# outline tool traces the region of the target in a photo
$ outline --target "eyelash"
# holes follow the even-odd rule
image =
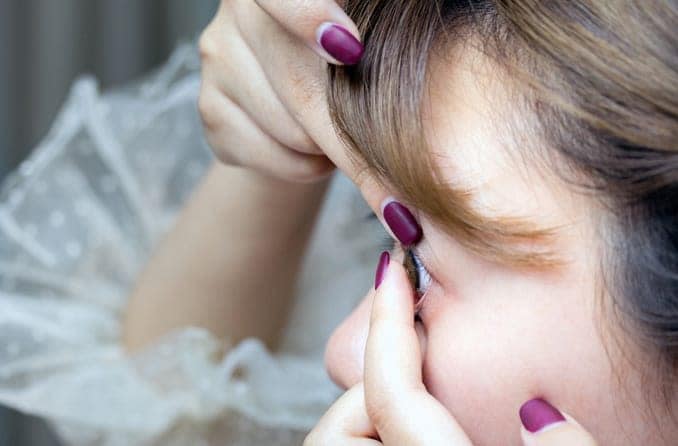
[[[387,234],[384,234],[380,239],[379,246],[381,251],[390,251],[394,249],[395,247],[395,240]]]
[[[421,308],[421,303],[432,282],[432,278],[422,260],[413,249],[407,249],[404,253],[404,265],[408,272],[413,271],[415,275],[414,280],[410,275],[410,280],[419,298],[417,302],[416,311],[418,312]],[[390,236],[387,235],[382,237],[380,245],[383,250],[393,250],[396,244]]]
[[[433,279],[421,258],[412,250],[409,249],[405,251],[405,264],[409,260],[414,268],[412,268],[417,276],[415,280],[410,279],[415,290],[418,295],[418,300],[415,306],[415,312],[418,314],[423,305],[424,297],[432,283]],[[379,245],[381,251],[391,251],[395,248],[396,243],[390,235],[385,234],[381,237]],[[369,221],[379,220],[375,213],[371,212],[364,218]],[[417,284],[425,284],[423,289]],[[406,269],[411,269],[407,265],[405,265]],[[411,257],[407,254],[411,252]]]
[[[420,300],[425,294],[431,284],[432,279],[428,271],[422,261],[414,251],[410,249],[408,249],[405,254],[405,260],[406,268],[408,271],[412,270],[415,274],[415,278],[411,280]]]

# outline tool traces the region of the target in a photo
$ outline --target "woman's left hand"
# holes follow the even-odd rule
[[[471,446],[472,442],[446,408],[427,391],[422,380],[422,356],[420,342],[415,329],[413,292],[403,267],[398,262],[391,262],[387,267],[380,284],[374,294],[370,325],[365,354],[364,380],[350,389],[336,401],[305,440],[304,446],[358,445],[421,446]],[[592,446],[596,444],[591,435],[569,417],[565,418],[545,400],[533,399],[524,404],[520,410],[521,436],[525,445],[546,446]],[[506,432],[508,437],[514,434]]]

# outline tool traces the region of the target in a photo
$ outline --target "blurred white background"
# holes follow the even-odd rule
[[[163,61],[178,42],[194,40],[214,14],[219,0],[0,0],[0,181],[24,158],[48,130],[74,79],[85,72],[95,75],[103,88],[121,84],[141,75]],[[37,420],[0,406],[0,446],[54,446],[58,445],[44,424]]]

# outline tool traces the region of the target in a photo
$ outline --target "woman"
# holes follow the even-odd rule
[[[315,216],[334,165],[355,182],[369,206],[397,243],[392,256],[381,255],[375,287],[333,336],[325,353],[329,374],[346,390],[307,438],[307,444],[521,444],[591,444],[591,434],[601,444],[673,444],[678,436],[669,408],[674,404],[675,247],[675,110],[675,7],[669,4],[638,11],[631,5],[599,5],[590,1],[543,5],[538,2],[449,2],[357,1],[345,5],[356,26],[334,5],[294,9],[292,2],[260,1],[258,6],[248,1],[226,1],[201,40],[204,72],[199,106],[212,148],[225,165],[214,165],[139,280],[126,311],[123,341],[135,357],[173,328],[196,324],[232,341],[255,336],[274,348],[305,344],[279,335]],[[142,371],[166,391],[186,379],[205,377],[207,355],[188,362],[185,375],[164,374],[148,360]],[[200,385],[210,405],[185,417],[165,437],[179,441],[185,423],[212,418],[223,405],[218,386]],[[327,70],[302,42],[333,62],[360,63],[355,67]],[[151,431],[170,419],[142,410],[151,420],[129,413]],[[178,364],[189,348],[156,354],[157,365],[173,355]],[[228,425],[205,437],[214,442],[229,440]],[[270,391],[302,403],[297,391],[286,394],[278,386]],[[229,368],[235,378],[257,373],[246,368]],[[241,349],[241,356],[264,358],[257,349]],[[303,382],[309,389],[321,389],[308,373]],[[361,31],[366,53],[350,37]],[[273,361],[259,360],[259,370],[279,366]],[[109,410],[110,424],[127,414]],[[352,240],[353,225],[341,235]],[[177,397],[171,410],[185,400]]]
[[[386,297],[371,292],[330,340],[325,360],[334,380],[350,391],[332,408],[308,444],[357,443],[435,443],[436,428],[463,444],[518,444],[521,439],[514,420],[520,407],[525,436],[563,418],[553,405],[579,419],[602,444],[674,444],[678,433],[672,410],[675,404],[676,324],[676,140],[677,135],[676,4],[635,5],[629,2],[424,2],[348,1],[345,6],[365,38],[366,51],[359,66],[330,71],[328,113],[318,97],[323,73],[312,75],[314,64],[298,53],[289,59],[265,33],[242,37],[262,63],[257,88],[276,93],[285,107],[290,127],[299,122],[305,132],[277,139],[280,156],[298,156],[305,171],[278,170],[278,176],[305,179],[319,177],[325,170],[318,149],[355,182],[373,211],[399,242],[385,277],[394,274]],[[214,150],[225,162],[246,163],[228,143],[221,142],[220,97],[243,106],[268,139],[279,135],[266,103],[266,121],[212,67],[233,54],[223,43],[224,28],[214,23],[202,40],[206,78],[201,98],[202,112]],[[402,327],[413,313],[396,290],[405,276],[398,264],[404,257],[414,264],[424,286],[415,324]],[[244,13],[245,4],[228,2],[220,12],[242,28],[257,29],[257,15]],[[395,346],[375,331],[390,329],[396,321]],[[291,66],[292,88],[287,87],[280,58]],[[423,388],[451,414],[445,424],[441,412]],[[330,134],[329,115],[345,146]],[[423,348],[421,357],[414,344],[415,328]],[[429,423],[421,423],[417,414],[432,412]],[[549,416],[536,423],[535,406]],[[260,158],[254,168],[274,171]],[[297,34],[313,37],[312,25]],[[276,15],[274,2],[260,2]],[[403,358],[392,354],[399,344]]]

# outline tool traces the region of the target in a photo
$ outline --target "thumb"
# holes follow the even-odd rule
[[[524,446],[596,446],[596,442],[589,433],[570,417],[562,414],[557,409],[541,398],[536,398],[524,403],[520,409],[520,416],[522,424],[521,434]]]
[[[259,6],[291,33],[299,37],[318,54],[330,63],[352,65],[357,63],[362,56],[364,50],[357,27],[336,2],[332,0],[255,0]]]

